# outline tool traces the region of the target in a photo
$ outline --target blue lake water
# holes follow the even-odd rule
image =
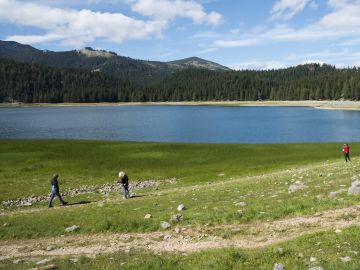
[[[49,139],[55,138],[78,139],[118,140],[127,141],[185,142],[218,143],[279,143],[302,142],[349,142],[360,141],[360,112],[356,111],[328,110],[323,110],[301,107],[228,107],[194,106],[85,106],[83,107],[42,107],[20,108],[0,108],[0,138],[4,139],[33,138]]]

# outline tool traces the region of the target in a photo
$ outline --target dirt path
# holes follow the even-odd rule
[[[269,222],[260,222],[242,225],[231,225],[227,224],[214,226],[203,226],[199,228],[189,227],[179,227],[180,233],[173,229],[161,232],[117,234],[96,234],[92,235],[86,234],[37,239],[33,240],[0,241],[0,260],[28,257],[47,256],[51,257],[68,255],[75,256],[84,255],[88,256],[119,251],[128,252],[132,249],[139,250],[147,250],[155,253],[164,252],[194,252],[209,249],[232,247],[247,249],[263,247],[277,243],[290,240],[303,235],[330,229],[336,230],[340,234],[342,229],[355,224],[360,225],[360,205],[352,207],[327,211],[309,216],[293,218]],[[227,233],[226,239],[219,236]]]

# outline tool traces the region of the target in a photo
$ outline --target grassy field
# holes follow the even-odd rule
[[[289,224],[298,218],[311,216],[320,212],[339,210],[360,204],[360,196],[349,196],[346,191],[354,179],[360,178],[358,154],[360,143],[351,143],[352,163],[345,163],[341,155],[341,144],[287,144],[287,145],[207,145],[207,144],[163,144],[163,143],[98,142],[98,141],[0,141],[0,201],[26,196],[47,194],[49,190],[49,179],[54,172],[60,173],[62,189],[115,182],[118,170],[127,170],[131,181],[176,178],[178,183],[133,191],[139,196],[125,201],[119,194],[113,193],[108,196],[99,193],[77,195],[65,199],[75,205],[47,209],[46,201],[29,207],[3,208],[0,213],[0,248],[13,245],[23,246],[20,250],[45,250],[48,237],[52,237],[49,243],[63,239],[71,244],[96,239],[103,234],[105,238],[114,235],[131,234],[126,242],[130,249],[125,251],[121,248],[117,251],[102,254],[101,252],[94,258],[88,256],[57,256],[52,260],[60,269],[271,269],[277,261],[286,265],[286,269],[307,269],[306,267],[321,265],[324,269],[360,269],[360,226],[348,226],[359,221],[359,215],[356,211],[321,219],[312,224],[309,223],[310,218],[299,223],[298,231],[293,232],[291,226],[277,230],[261,231],[262,226],[271,227],[272,222],[287,220]],[[207,241],[211,244],[224,242],[224,245],[215,245],[216,248],[196,248],[196,253],[171,252],[163,245],[163,236],[169,233],[173,237],[175,227],[187,228],[191,233],[190,245]],[[12,259],[0,260],[0,269],[27,269],[37,265],[30,255],[22,257],[26,263],[14,264]],[[180,223],[172,223],[171,229],[165,231],[160,228],[160,221],[168,221],[172,215],[179,213],[176,208],[182,202],[187,209],[182,212],[183,220]],[[303,183],[305,188],[293,193],[288,192],[291,184]],[[276,235],[289,238],[279,244],[275,241],[260,240],[255,237],[274,239]],[[64,236],[64,228],[76,224],[80,230]],[[248,242],[260,243],[251,248],[237,244],[244,239],[252,239]],[[158,251],[142,249],[141,245],[160,245]],[[335,198],[329,198],[329,192],[342,190]],[[342,233],[334,233],[334,227],[340,226]],[[143,219],[146,214],[151,214],[151,219]],[[352,260],[345,262],[341,258],[349,257]],[[73,263],[70,259],[77,257],[77,262]],[[76,205],[76,203],[86,201],[89,203]],[[316,257],[316,261],[310,262],[311,257]],[[147,240],[142,242],[139,240],[142,236]],[[38,259],[50,256],[38,255]]]
[[[98,185],[115,181],[119,170],[126,170],[132,180],[154,179],[158,180],[176,177],[180,185],[195,184],[250,175],[254,175],[298,165],[310,164],[321,161],[341,158],[341,144],[316,144],[256,145],[231,145],[197,144],[111,142],[87,141],[48,141],[32,140],[28,141],[8,140],[0,140],[0,201],[26,196],[44,194],[49,193],[49,183],[51,176],[55,173],[60,173],[61,188],[71,188],[86,185]],[[360,148],[360,144],[351,144],[354,153]],[[224,173],[223,177],[218,175]]]

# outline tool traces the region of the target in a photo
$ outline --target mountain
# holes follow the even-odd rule
[[[80,69],[96,72],[100,72],[113,75],[122,78],[126,78],[132,81],[147,83],[161,79],[178,71],[191,68],[205,69],[217,71],[225,71],[230,69],[210,61],[195,57],[170,62],[148,61],[135,59],[118,55],[113,52],[102,50],[97,50],[87,47],[83,49],[57,52],[45,50],[40,50],[28,45],[24,45],[13,41],[0,41],[0,58],[6,58],[21,62],[34,63],[54,67]]]
[[[209,61],[196,57],[191,57],[189,58],[184,59],[168,62],[166,62],[170,65],[179,69],[183,69],[187,67],[192,68],[197,68],[210,70],[217,71],[223,70],[224,71],[230,71],[231,69],[227,67],[221,65],[214,62]]]

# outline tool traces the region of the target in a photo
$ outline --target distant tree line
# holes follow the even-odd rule
[[[187,69],[173,74],[160,81],[147,82],[141,81],[136,85],[129,80],[104,73],[70,69],[55,68],[33,64],[15,62],[11,60],[0,59],[0,102],[10,101],[29,102],[27,103],[42,102],[58,103],[65,102],[109,102],[180,101],[239,100],[247,101],[258,100],[335,100],[339,99],[360,100],[360,69],[356,68],[338,69],[330,65],[308,64],[285,69],[264,71],[211,71],[203,69]]]

